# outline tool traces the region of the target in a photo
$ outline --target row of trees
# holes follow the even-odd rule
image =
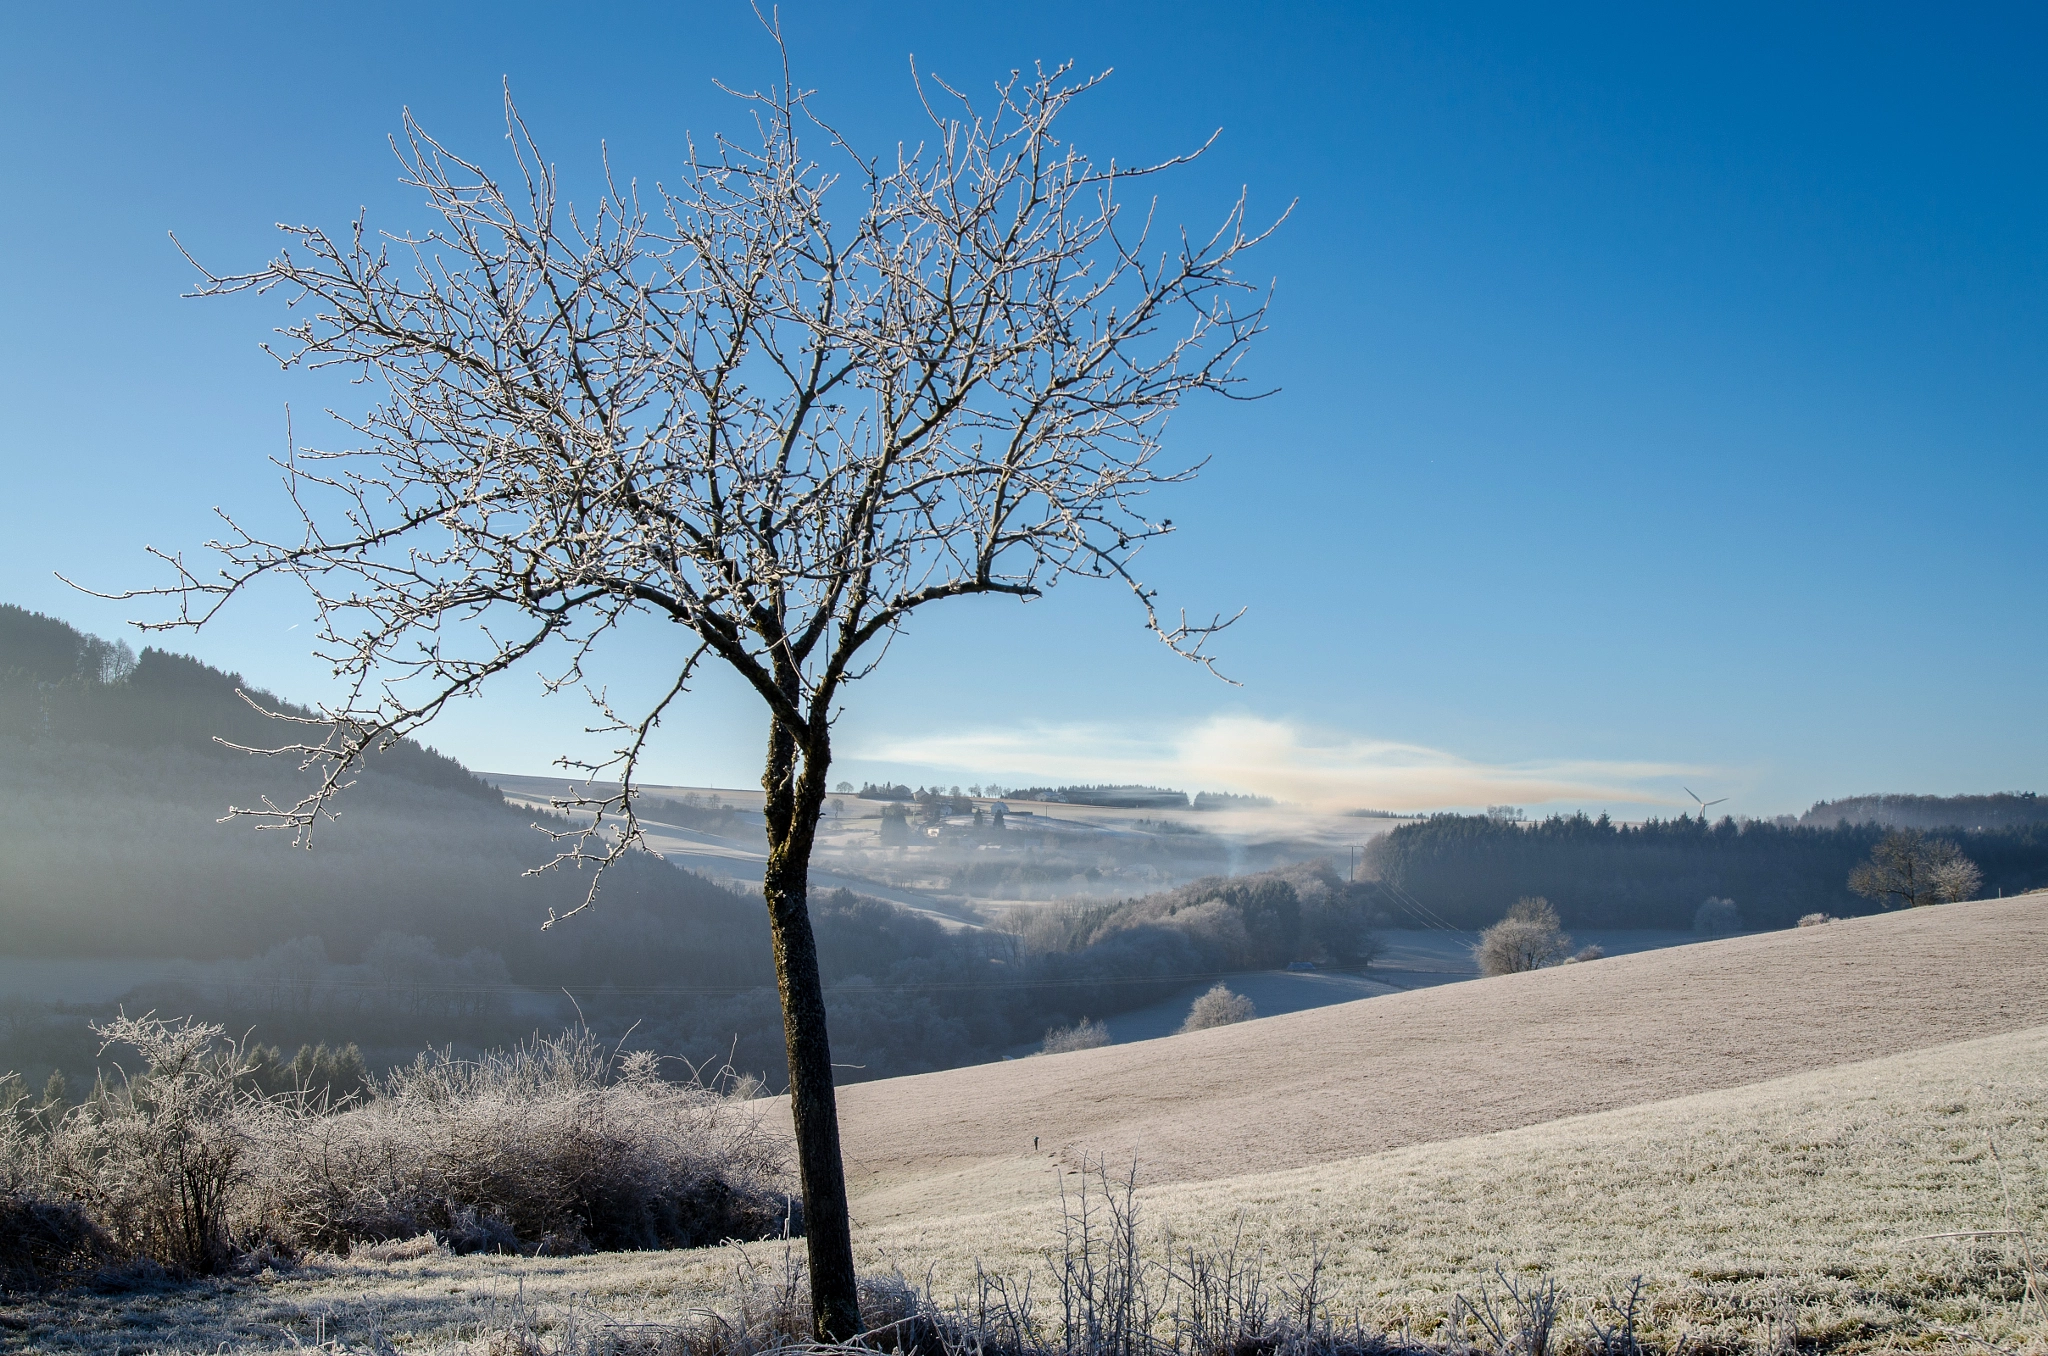
[[[1144,785],[1096,785],[1040,786],[1013,789],[1008,793],[1012,798],[1037,802],[1113,808],[1144,809],[1187,808],[1191,802],[1186,793],[1177,790]]]
[[[1396,917],[1477,930],[1497,920],[1502,900],[1539,895],[1551,901],[1568,927],[1689,929],[1704,898],[1734,898],[1751,927],[1788,927],[1810,911],[1847,916],[1873,907],[1850,884],[1851,873],[1869,859],[1889,831],[1874,825],[1814,827],[1723,820],[1712,825],[1692,817],[1630,825],[1574,814],[1523,825],[1495,817],[1443,815],[1404,825],[1374,841],[1366,855],[1366,871],[1385,891],[1385,908]],[[1956,895],[1995,890],[2014,893],[2048,884],[2048,825],[1924,837],[1925,843],[1949,842],[1978,872],[1966,889],[1954,865],[1944,886],[1923,872],[1912,889]]]

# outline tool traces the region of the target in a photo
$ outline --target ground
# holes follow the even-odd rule
[[[1178,1037],[860,1084],[841,1090],[841,1120],[857,1219],[876,1225],[1041,1201],[1049,1164],[1077,1167],[1084,1154],[1139,1159],[1147,1179],[1160,1186],[1331,1163],[1409,1145],[1511,1129],[1745,1084],[2048,1023],[2048,893],[1861,919],[1646,952],[1517,975],[1418,989]]]
[[[2048,1349],[2048,1319],[2024,1295],[2023,1256],[2014,1238],[1932,1236],[2020,1228],[2041,1239],[2048,1191],[2048,895],[2032,895],[1661,950],[1529,974],[1387,995],[1201,1033],[850,1087],[842,1107],[863,1267],[930,1279],[941,1297],[965,1287],[975,1263],[1016,1274],[1037,1268],[1058,1222],[1057,1190],[1075,1191],[1089,1162],[1138,1163],[1143,1229],[1187,1242],[1242,1234],[1280,1277],[1325,1252],[1327,1295],[1340,1312],[1429,1333],[1457,1295],[1500,1285],[1495,1275],[1556,1280],[1574,1333],[1641,1274],[1652,1334],[1716,1350]],[[737,1266],[777,1267],[775,1244],[746,1249],[557,1259],[355,1257],[183,1292],[39,1302],[0,1311],[7,1346],[38,1349],[283,1350],[324,1341],[421,1351],[481,1349],[511,1326],[675,1322],[725,1287]]]

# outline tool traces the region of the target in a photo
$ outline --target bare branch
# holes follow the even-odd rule
[[[305,737],[259,751],[319,768],[320,786],[298,805],[233,811],[306,833],[370,749],[411,734],[500,672],[541,663],[550,688],[582,685],[621,746],[562,807],[578,817],[548,865],[602,868],[641,843],[631,790],[650,734],[702,662],[715,657],[748,682],[805,758],[827,757],[834,706],[917,610],[974,593],[1032,598],[1075,576],[1128,587],[1148,628],[1173,651],[1214,669],[1210,641],[1235,618],[1169,619],[1135,569],[1142,547],[1173,528],[1145,514],[1145,496],[1195,473],[1158,462],[1167,419],[1193,394],[1248,398],[1236,365],[1264,326],[1271,292],[1237,276],[1238,258],[1265,238],[1241,194],[1207,235],[1156,233],[1155,204],[1131,214],[1119,194],[1206,150],[1138,166],[1094,163],[1055,131],[1067,106],[1101,81],[1063,67],[1011,73],[984,105],[912,66],[930,137],[887,160],[856,153],[793,82],[784,48],[780,85],[739,94],[755,132],[694,150],[679,179],[646,195],[604,166],[603,191],[578,213],[506,90],[507,178],[453,152],[407,116],[393,146],[406,184],[424,195],[429,229],[417,235],[285,225],[286,249],[254,273],[199,272],[198,296],[281,291],[291,315],[273,352],[285,367],[345,369],[379,394],[340,449],[292,449],[279,465],[299,527],[274,540],[224,515],[215,574],[159,550],[173,577],[161,587],[111,596],[174,598],[173,627],[198,627],[259,578],[287,575],[305,586],[319,610],[318,652],[347,683],[347,698],[320,710]],[[622,715],[584,675],[608,636],[637,614],[665,617],[692,637],[674,685],[646,711]]]

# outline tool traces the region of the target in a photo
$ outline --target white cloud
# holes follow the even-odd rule
[[[1288,721],[1228,714],[1149,734],[1103,726],[1075,725],[988,729],[873,739],[848,752],[856,761],[934,769],[974,780],[997,776],[1069,783],[1140,783],[1253,793],[1320,808],[1423,809],[1505,803],[1536,805],[1555,803],[1651,805],[1680,803],[1668,780],[1710,772],[1697,766],[1575,759],[1492,765],[1428,747],[1318,730]]]

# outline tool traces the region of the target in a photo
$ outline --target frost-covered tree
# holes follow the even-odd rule
[[[1739,909],[1732,899],[1709,896],[1696,911],[1693,920],[1693,929],[1696,934],[1708,937],[1725,936],[1741,930],[1743,922]]]
[[[877,157],[856,151],[790,82],[744,97],[754,132],[696,147],[669,184],[652,188],[606,175],[597,198],[574,210],[508,99],[509,180],[445,147],[408,119],[398,148],[407,185],[425,194],[431,225],[420,236],[288,226],[286,250],[251,274],[205,274],[201,295],[283,290],[293,313],[277,354],[287,368],[339,368],[379,395],[344,448],[294,450],[282,466],[300,525],[278,539],[229,521],[217,568],[173,563],[179,625],[198,626],[259,579],[289,576],[313,595],[322,654],[351,689],[278,747],[319,769],[320,785],[299,804],[258,809],[267,822],[305,832],[371,750],[413,733],[505,672],[541,664],[553,685],[589,690],[618,748],[609,758],[565,762],[593,779],[561,806],[579,817],[550,862],[606,865],[641,841],[633,802],[640,760],[660,721],[709,663],[727,666],[765,707],[766,905],[783,1007],[817,1334],[850,1339],[859,1323],[823,998],[807,905],[807,865],[829,782],[834,717],[901,627],[930,605],[979,594],[1032,600],[1068,577],[1120,583],[1160,640],[1198,663],[1219,625],[1166,616],[1133,568],[1140,549],[1172,528],[1145,507],[1147,492],[1193,473],[1158,462],[1164,421],[1189,395],[1237,391],[1236,363],[1263,325],[1267,296],[1237,272],[1256,240],[1241,194],[1207,233],[1156,235],[1154,212],[1125,198],[1186,157],[1144,166],[1091,160],[1055,130],[1062,112],[1096,82],[1062,68],[1009,75],[984,102],[925,78],[923,139]],[[615,706],[593,673],[636,616],[671,622],[676,640],[664,690],[634,710]]]
[[[1870,859],[1854,868],[1848,880],[1850,890],[1878,902],[1882,907],[1914,907],[1973,898],[1982,884],[1981,872],[1953,840],[1930,837],[1918,829],[1902,828],[1891,831],[1873,848]]]

